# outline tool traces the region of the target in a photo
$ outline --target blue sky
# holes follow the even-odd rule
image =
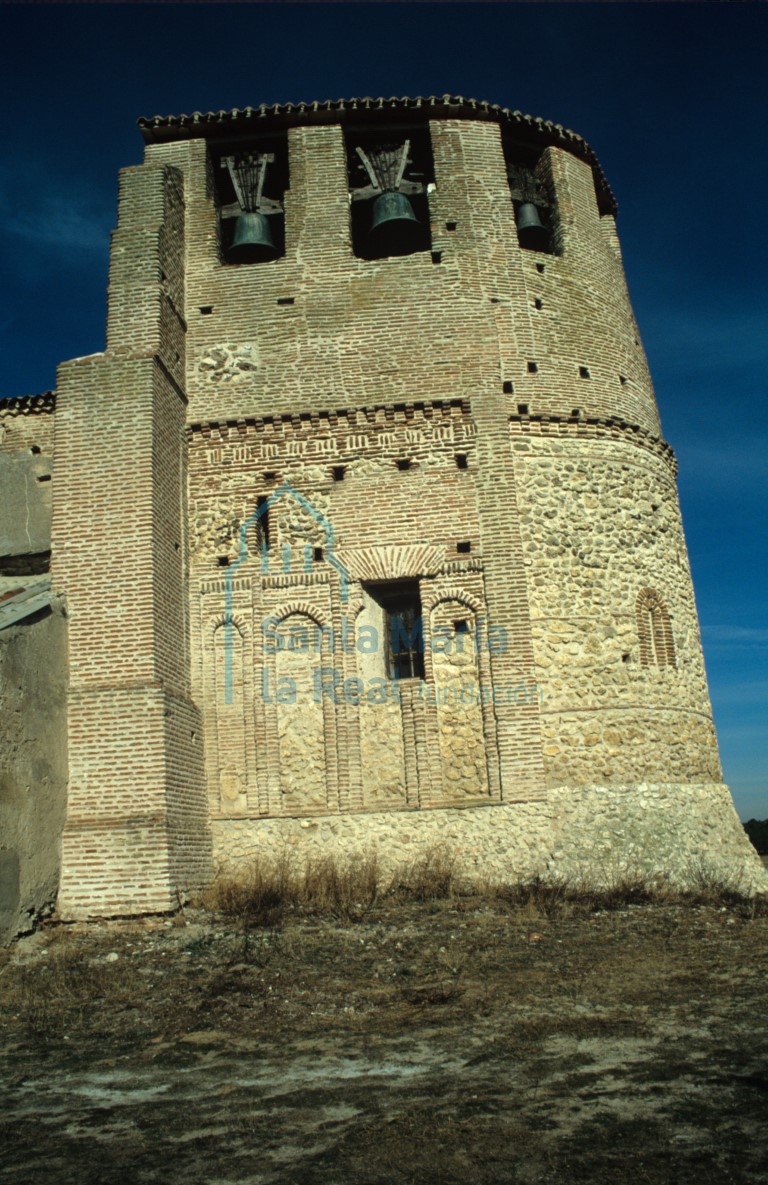
[[[0,5],[0,29],[7,52],[0,87],[4,125],[0,169],[0,235],[5,297],[0,313],[3,364],[2,396],[30,393],[54,387],[56,362],[103,349],[109,232],[115,222],[117,169],[142,160],[137,116],[357,95],[463,94],[561,122],[589,139],[619,200],[619,226],[630,290],[654,378],[665,432],[681,460],[680,491],[724,768],[742,817],[768,817],[768,636],[766,475],[768,471],[768,345],[765,129],[768,125],[768,7],[755,4],[494,4],[437,3]]]

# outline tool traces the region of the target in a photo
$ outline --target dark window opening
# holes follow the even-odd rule
[[[455,454],[455,462],[458,469],[462,470],[466,470],[468,467],[468,458],[466,454]]]
[[[269,482],[273,482],[276,480],[277,476],[276,472],[271,471],[267,471],[263,473],[263,477],[264,481]]]
[[[545,270],[545,265],[542,263],[537,263],[536,265],[536,269],[538,273],[543,274]]]
[[[454,232],[457,228],[457,221],[449,221],[445,224],[447,232]]]
[[[217,557],[217,565],[220,567],[227,567],[229,564],[229,557],[225,555],[226,556],[221,556]]]
[[[540,310],[543,308],[543,303],[541,299],[538,298],[534,300],[534,305],[535,309]]]
[[[409,459],[398,459],[396,463],[398,470],[402,471],[406,471],[411,469],[412,465],[412,461]]]
[[[471,541],[459,541],[456,545],[456,549],[458,553],[462,554],[466,554],[471,552]]]
[[[36,480],[40,483],[51,481],[51,474],[44,474],[37,476]]]
[[[40,446],[32,445],[29,450],[32,455],[38,455],[42,452]]]
[[[422,613],[418,582],[405,580],[365,587],[384,612],[387,653],[387,667],[389,678],[393,680],[424,678],[424,647]]]
[[[584,366],[579,366],[579,376],[584,379],[588,379],[591,377],[588,367]]]
[[[378,259],[430,250],[431,243],[428,187],[433,184],[434,174],[430,137],[427,129],[415,127],[406,131],[393,129],[389,135],[378,132],[349,132],[347,139],[347,159],[351,202],[350,211],[352,245],[355,256],[366,259]],[[440,263],[439,253],[434,253],[433,262]]]
[[[517,410],[519,415],[527,415],[529,412],[529,404],[522,403],[517,405]]]
[[[344,466],[334,466],[331,471],[334,482],[340,482],[344,480],[346,470]]]
[[[514,393],[514,384],[510,381],[504,381],[502,385],[504,393],[509,394]]]
[[[268,549],[270,541],[269,536],[269,521],[268,496],[262,495],[257,498],[257,529],[259,537],[260,546],[264,549]]]
[[[442,260],[442,252],[432,252],[431,257],[433,264],[440,264]]]
[[[323,561],[324,557],[324,551],[322,547],[313,547],[313,559],[315,562],[319,562]]]
[[[537,363],[533,361],[529,361],[527,364],[527,369],[528,373],[533,374],[538,372],[538,367]]]
[[[295,298],[291,297],[285,297],[281,298],[278,298],[276,302],[278,306],[292,306],[295,302]]]
[[[213,306],[202,306],[198,309],[201,315],[211,315],[213,312]]]
[[[628,381],[627,377],[623,375],[619,375],[620,383],[622,385],[626,385]]]
[[[579,408],[574,408],[571,413],[571,417],[575,419],[579,418],[581,413]]]
[[[455,633],[460,634],[469,634],[469,622],[465,619],[461,620],[458,620],[453,623]]]

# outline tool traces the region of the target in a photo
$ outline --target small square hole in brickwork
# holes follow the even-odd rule
[[[620,383],[622,385],[626,385],[628,381],[627,377],[623,375],[619,375]]]
[[[217,565],[220,567],[227,567],[229,563],[229,557],[225,555],[226,556],[221,556],[217,557]]]
[[[468,467],[468,459],[466,454],[455,454],[455,462],[458,469],[462,470],[466,470]]]
[[[51,474],[45,474],[37,476],[37,481],[41,483],[51,481]]]
[[[630,660],[630,653],[626,652],[622,654],[622,662],[627,664]]]
[[[452,232],[457,229],[457,221],[448,221],[445,225],[447,231]]]
[[[41,451],[40,446],[32,445],[29,450],[31,454],[35,455],[39,455]]]
[[[584,366],[579,366],[579,376],[583,379],[588,379],[591,377],[588,367]]]
[[[406,471],[411,469],[412,465],[412,461],[409,459],[398,459],[396,463],[398,470],[402,471]]]
[[[313,561],[318,562],[323,561],[324,557],[324,553],[323,548],[319,547],[315,547],[313,550]]]
[[[537,298],[534,302],[535,309],[540,310],[543,308],[543,303],[541,299]]]
[[[500,302],[499,298],[490,298],[490,302],[495,304]]]
[[[574,408],[571,413],[571,417],[577,419],[579,418],[581,413],[579,408]]]
[[[469,634],[469,623],[466,619],[462,619],[453,622],[454,631],[458,634]]]
[[[282,298],[277,298],[277,305],[282,306],[290,306],[295,304],[295,298],[291,297],[286,297]]]
[[[456,545],[456,549],[458,553],[462,554],[466,554],[471,552],[471,541],[459,541]]]
[[[533,374],[538,372],[538,367],[537,363],[533,361],[529,361],[527,364],[527,369],[528,373]]]
[[[536,269],[538,273],[543,274],[545,270],[545,265],[541,263],[537,263],[536,265]]]
[[[340,482],[344,480],[346,470],[344,466],[335,466],[331,469],[333,480],[337,482]]]
[[[211,315],[213,312],[213,306],[201,306],[199,309],[201,315]]]
[[[267,471],[263,473],[263,479],[268,482],[272,482],[276,480],[277,476],[277,473],[273,471]]]
[[[442,260],[442,252],[432,252],[431,254],[432,264],[440,264]]]
[[[509,394],[514,393],[514,384],[510,381],[503,381],[503,392]]]
[[[529,412],[529,405],[524,403],[519,403],[517,406],[517,410],[519,415],[527,415]]]

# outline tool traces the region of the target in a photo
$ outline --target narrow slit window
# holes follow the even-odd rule
[[[269,519],[268,496],[262,495],[257,498],[257,528],[260,547],[263,549],[269,549]]]

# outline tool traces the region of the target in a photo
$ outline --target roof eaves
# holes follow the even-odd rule
[[[415,111],[424,108],[446,111],[465,119],[481,114],[486,118],[527,128],[542,139],[566,145],[592,167],[603,212],[616,213],[617,204],[595,152],[581,136],[560,124],[484,101],[446,94],[441,96],[430,96],[375,98],[368,96],[345,99],[266,105],[203,113],[196,111],[191,114],[143,117],[137,121],[145,142],[149,144],[187,136],[192,131],[204,132],[240,123],[246,124],[271,118],[280,118],[289,123],[294,120],[349,112],[390,110]]]

